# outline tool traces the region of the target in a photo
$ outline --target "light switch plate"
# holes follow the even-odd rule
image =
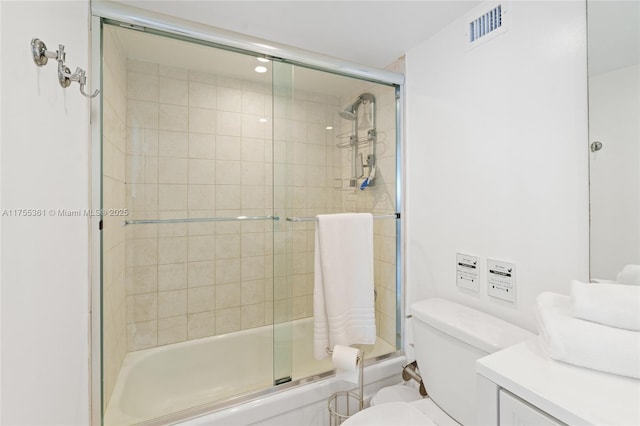
[[[456,253],[456,283],[458,287],[477,292],[479,292],[479,283],[480,275],[479,268],[480,266],[478,257],[460,253]]]
[[[515,303],[516,299],[515,294],[515,286],[516,282],[515,277],[515,264],[507,262],[489,259],[487,261],[487,292],[489,296]]]

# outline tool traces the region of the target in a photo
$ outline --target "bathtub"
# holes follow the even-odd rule
[[[125,358],[105,414],[104,426],[136,424],[156,419],[161,423],[171,422],[218,410],[218,416],[239,415],[238,403],[253,401],[247,408],[256,406],[256,401],[263,402],[271,398],[276,401],[283,397],[279,394],[310,386],[294,386],[287,384],[273,387],[274,326],[264,326],[258,328],[178,343],[129,353]],[[313,357],[313,318],[306,318],[277,326],[276,336],[285,338],[275,342],[279,357],[291,357],[292,370],[283,373],[290,373],[292,382],[322,374],[332,370],[331,359],[316,361]],[[379,338],[375,345],[363,346],[367,359],[378,358],[384,354],[395,353],[395,348]],[[325,386],[328,392],[336,385],[326,379],[319,386],[315,386],[311,395],[319,395],[317,390]],[[261,417],[270,412],[278,413],[263,406],[260,410]],[[240,415],[238,424],[247,424],[247,416]],[[225,414],[224,407],[235,406],[231,412]],[[225,424],[234,424],[233,419],[225,417]],[[286,404],[281,408],[291,410],[291,403]],[[329,398],[330,392],[320,398]],[[373,377],[380,379],[372,370]],[[295,400],[303,398],[300,393]]]

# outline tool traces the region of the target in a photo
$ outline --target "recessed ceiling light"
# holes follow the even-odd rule
[[[267,122],[267,119],[265,118],[261,118],[257,121],[262,122]]]
[[[268,69],[266,67],[262,66],[258,66],[253,70],[258,73],[266,73]]]
[[[328,130],[332,130],[334,128],[332,126],[328,126],[324,129]]]
[[[270,60],[266,58],[261,57],[257,57],[257,60],[260,62],[266,63],[271,61]]]

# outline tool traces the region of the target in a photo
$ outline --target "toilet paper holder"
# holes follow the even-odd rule
[[[342,391],[337,392],[331,395],[328,401],[328,407],[330,415],[330,426],[335,426],[339,425],[349,417],[354,414],[364,409],[364,362],[365,356],[363,349],[358,349],[358,354],[356,358],[356,363],[358,367],[358,392]],[[327,347],[326,351],[331,357],[333,354],[333,350]],[[351,407],[351,400],[357,404],[357,409]]]

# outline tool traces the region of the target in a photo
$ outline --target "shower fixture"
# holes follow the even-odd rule
[[[354,103],[350,105],[342,111],[338,112],[339,116],[347,120],[353,121],[356,120],[357,116],[357,110]]]
[[[374,184],[376,169],[376,146],[377,138],[376,123],[375,96],[370,93],[363,93],[358,97],[342,111],[338,113],[341,118],[354,122],[353,130],[349,138],[349,143],[345,145],[337,145],[341,147],[347,147],[351,149],[351,174],[349,186],[353,188],[357,187],[358,178],[365,178],[359,188],[363,190]],[[370,114],[364,116],[368,124],[367,136],[365,140],[372,147],[367,157],[365,164],[362,153],[359,153],[359,146],[361,142],[359,135],[359,129],[360,125],[358,112],[361,105],[370,105]],[[364,168],[368,168],[368,173],[365,177]]]

